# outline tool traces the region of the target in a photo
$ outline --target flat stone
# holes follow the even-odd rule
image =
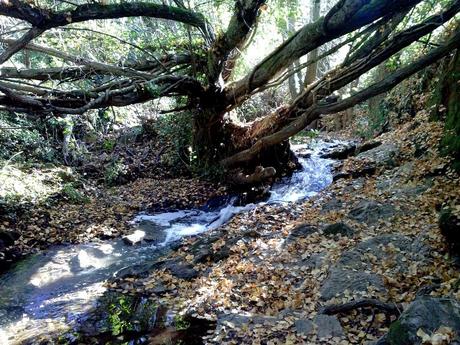
[[[344,336],[344,332],[341,325],[339,321],[336,316],[322,315],[320,314],[315,317],[313,321],[317,328],[317,335],[319,339],[326,338],[340,337]]]
[[[131,234],[123,237],[122,239],[125,244],[134,246],[132,245],[140,244],[144,238],[145,236],[145,232],[140,230],[136,230]]]
[[[382,292],[386,292],[383,281],[380,276],[372,273],[368,273],[361,271],[356,271],[338,268],[333,268],[321,286],[320,291],[321,299],[325,301],[329,300],[335,297],[341,297],[345,296],[345,291],[348,290],[352,295],[367,292],[369,285]]]
[[[307,335],[311,334],[312,333],[314,329],[314,325],[312,321],[310,320],[302,319],[298,319],[300,320],[296,320],[294,324],[295,329],[298,334]]]
[[[314,233],[318,232],[318,228],[314,226],[307,224],[301,224],[292,229],[286,240],[286,243],[291,243],[301,238],[305,238],[309,236]]]
[[[354,154],[356,149],[356,145],[351,142],[347,142],[349,143],[338,143],[332,146],[326,148],[321,152],[319,156],[322,158],[331,159],[344,159]]]
[[[429,253],[431,249],[420,240],[397,234],[383,234],[359,243],[356,247],[348,251],[344,252],[337,262],[337,266],[343,268],[361,270],[369,269],[373,263],[389,260],[394,261],[402,272],[408,269],[408,263],[413,262],[420,264],[429,259]]]
[[[371,200],[362,200],[349,212],[348,217],[359,222],[363,222],[369,224],[373,224],[381,220],[386,220],[390,218],[396,214],[396,211],[393,205],[389,204],[381,204],[375,201]]]
[[[427,296],[421,296],[414,300],[402,314],[399,319],[392,324],[386,337],[386,343],[392,345],[417,345],[422,344],[422,339],[416,334],[419,329],[423,330],[426,334],[431,335],[442,326],[450,328],[456,333],[456,338],[449,344],[459,344],[460,340],[460,303],[456,300],[452,298],[442,298]]]
[[[379,166],[385,166],[390,167],[395,165],[395,160],[399,154],[399,150],[395,144],[391,143],[386,143],[379,146],[361,153],[357,155],[357,158],[360,159],[375,162]]]

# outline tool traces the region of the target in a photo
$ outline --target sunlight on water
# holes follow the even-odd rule
[[[121,239],[92,243],[52,248],[41,254],[30,257],[15,269],[3,276],[0,281],[0,288],[2,300],[10,304],[0,304],[0,344],[18,344],[25,340],[51,332],[53,328],[60,330],[70,327],[74,320],[89,310],[105,290],[102,283],[127,267],[140,264],[147,264],[161,255],[161,248],[166,248],[168,244],[183,237],[195,235],[217,228],[230,220],[234,215],[252,210],[259,206],[270,204],[296,202],[306,199],[316,194],[332,182],[332,177],[329,166],[332,161],[319,158],[319,150],[330,144],[320,144],[310,149],[312,155],[308,158],[300,158],[301,170],[275,184],[272,188],[270,198],[265,202],[243,206],[234,206],[235,198],[219,209],[211,211],[195,210],[183,210],[152,215],[141,214],[133,219],[133,226],[139,228],[132,233],[133,243],[153,236],[153,242],[145,243],[132,247],[125,245]],[[293,146],[294,150],[305,150],[307,145]],[[18,308],[19,312],[12,316],[8,308]],[[142,222],[150,224],[151,227],[141,228]]]

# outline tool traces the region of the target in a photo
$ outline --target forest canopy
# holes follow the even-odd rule
[[[193,155],[206,170],[216,166],[228,171],[235,169],[254,174],[251,178],[269,178],[282,171],[290,157],[285,141],[306,128],[323,115],[337,113],[389,90],[406,78],[453,52],[460,44],[460,34],[456,17],[460,8],[460,0],[429,1],[413,0],[341,0],[333,2],[296,0],[290,1],[239,0],[235,1],[112,1],[88,2],[77,0],[34,1],[2,0],[0,6],[2,31],[0,39],[3,49],[0,55],[0,105],[2,109],[35,117],[52,117],[82,116],[94,110],[144,103],[161,114],[187,111],[193,124]],[[254,121],[242,124],[232,114],[244,112],[248,102],[259,94],[285,86],[291,95],[274,109],[260,113]],[[384,76],[378,77],[376,71],[382,65],[386,66]],[[282,163],[269,160],[275,151],[277,159]]]

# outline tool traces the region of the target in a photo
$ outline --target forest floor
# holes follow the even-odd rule
[[[437,148],[443,131],[439,123],[429,122],[423,113],[419,113],[414,119],[375,139],[380,145],[363,153],[343,160],[332,185],[312,199],[298,204],[261,206],[248,213],[241,213],[219,229],[188,240],[148,274],[128,276],[108,284],[110,288],[123,294],[142,294],[178,313],[215,321],[218,326],[205,337],[205,343],[216,344],[360,344],[375,341],[387,332],[391,323],[419,295],[460,297],[458,268],[454,265],[438,225],[439,211],[442,205],[459,202],[460,178],[449,167],[449,159],[439,156]],[[325,307],[365,299],[381,302],[388,308],[352,308],[341,313],[326,311]],[[426,335],[449,340],[453,337],[448,328]]]
[[[131,221],[140,211],[149,212],[196,207],[205,204],[211,197],[225,193],[226,188],[194,178],[176,178],[157,176],[153,173],[121,185],[109,186],[82,175],[68,168],[49,168],[37,167],[23,171],[14,167],[7,167],[1,170],[2,184],[0,192],[15,190],[23,200],[25,194],[28,200],[6,205],[0,204],[0,271],[7,269],[11,264],[28,255],[53,245],[82,243],[119,237],[130,233],[132,229]],[[78,188],[71,187],[78,184]]]
[[[215,325],[204,338],[205,344],[361,344],[373,342],[388,332],[390,326],[419,294],[460,298],[459,271],[440,232],[438,223],[440,207],[448,204],[459,205],[460,178],[450,167],[449,159],[440,156],[437,149],[444,130],[439,123],[429,121],[421,111],[415,118],[376,138],[358,154],[352,154],[335,165],[335,181],[316,196],[304,202],[279,205],[265,205],[239,214],[226,224],[213,231],[186,239],[164,259],[142,274],[130,274],[106,283],[110,291],[128,296],[144,296],[178,315],[209,320]],[[80,243],[122,236],[132,231],[131,220],[141,211],[154,211],[195,207],[203,204],[213,196],[225,194],[225,188],[193,179],[157,178],[153,175],[111,188],[90,184],[85,187],[84,202],[74,203],[62,194],[20,213],[0,219],[0,233],[12,230],[19,235],[12,246],[0,248],[5,259],[13,261],[22,256],[55,244],[66,243]],[[370,299],[384,307],[351,308],[340,313],[326,307]],[[453,337],[448,327],[425,336],[438,336],[445,340]],[[349,132],[333,133],[334,138],[353,139]],[[153,337],[151,344],[161,344]]]

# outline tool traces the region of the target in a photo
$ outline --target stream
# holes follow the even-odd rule
[[[0,277],[0,344],[5,345],[39,343],[37,339],[52,333],[62,333],[77,325],[88,311],[94,308],[98,299],[106,290],[104,283],[127,268],[145,263],[153,262],[169,250],[169,245],[183,237],[196,235],[218,227],[230,220],[234,215],[268,204],[299,202],[316,194],[332,182],[332,175],[330,169],[331,160],[319,158],[319,153],[335,144],[318,141],[313,145],[292,145],[292,149],[298,153],[301,170],[273,185],[268,200],[257,204],[250,204],[243,206],[234,206],[234,199],[219,207],[173,211],[157,214],[139,214],[133,221],[132,242],[144,240],[135,246],[128,246],[123,239],[118,239],[75,245],[63,245],[54,247],[25,259],[17,264],[8,272]]]

